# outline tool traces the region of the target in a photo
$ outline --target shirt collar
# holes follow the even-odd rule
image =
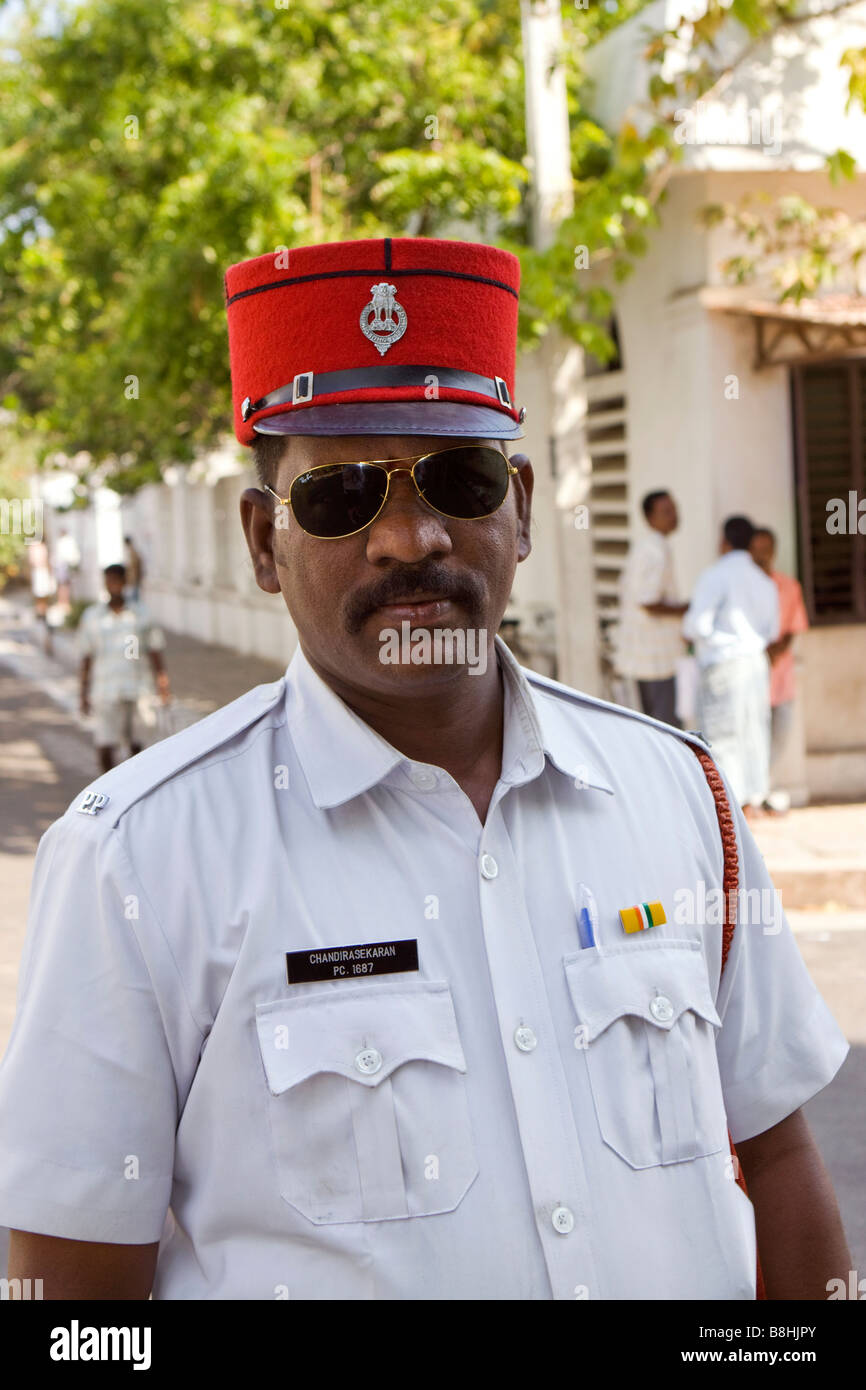
[[[410,767],[411,761],[354,713],[314,670],[298,644],[286,671],[286,711],[289,730],[315,806],[326,810],[342,804],[381,782],[400,764]],[[514,786],[535,779],[545,768],[545,755],[580,788],[593,788],[612,793],[613,789],[583,755],[572,712],[567,715],[554,698],[543,695],[536,698],[525,674],[503,640],[496,634],[495,647],[503,674],[504,722],[501,780]]]

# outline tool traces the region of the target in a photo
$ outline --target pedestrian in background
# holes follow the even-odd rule
[[[675,699],[675,679],[676,665],[684,650],[679,621],[689,606],[678,599],[675,579],[672,549],[668,537],[678,527],[678,513],[674,499],[666,490],[649,492],[643,499],[642,509],[648,526],[631,549],[621,580],[620,619],[616,640],[616,666],[620,674],[637,681],[642,711],[647,715],[676,726]]]
[[[796,635],[808,630],[809,623],[801,587],[794,577],[775,570],[776,536],[770,528],[762,527],[755,530],[750,548],[752,558],[773,581],[778,591],[780,610],[780,631],[778,639],[769,645],[771,722],[770,791],[766,808],[777,813],[789,809],[790,795],[776,784],[790,736],[796,691],[796,680],[793,641]]]
[[[94,716],[94,740],[103,772],[114,767],[116,747],[124,741],[129,745],[131,757],[140,752],[155,720],[146,700],[151,686],[141,659],[142,651],[147,651],[162,705],[170,700],[169,680],[163,664],[164,637],[160,629],[153,624],[142,604],[125,598],[125,567],[120,564],[111,564],[103,571],[109,601],[90,605],[83,613],[79,629],[81,698],[80,708],[83,715],[91,713],[90,682],[93,677],[92,711]]]
[[[769,646],[779,635],[779,600],[776,586],[753,560],[749,549],[755,529],[748,517],[737,515],[725,520],[720,546],[721,558],[700,575],[682,627],[685,637],[694,643],[699,668],[698,709],[699,724],[748,819],[756,818],[769,793],[770,733]]]
[[[125,565],[127,577],[127,591],[130,598],[134,601],[140,600],[144,569],[142,557],[130,536],[124,536],[125,554]]]
[[[37,620],[43,625],[45,655],[53,655],[53,639],[52,632],[47,620],[49,600],[55,591],[56,586],[50,562],[48,547],[44,540],[31,542],[27,547],[27,551],[31,589],[34,601],[34,609]]]
[[[62,528],[54,549],[53,566],[57,587],[57,603],[64,612],[68,612],[71,604],[71,592],[73,577],[80,565],[81,558],[78,544],[67,528]]]

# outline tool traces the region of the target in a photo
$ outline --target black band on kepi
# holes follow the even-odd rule
[[[303,372],[297,374],[292,382],[253,402],[246,398],[242,405],[242,416],[245,421],[261,410],[280,405],[308,403],[317,395],[381,387],[428,386],[431,375],[439,387],[469,391],[486,396],[509,408],[512,404],[507,385],[501,377],[489,378],[469,371],[429,366],[403,365],[386,366],[382,365],[323,373]]]

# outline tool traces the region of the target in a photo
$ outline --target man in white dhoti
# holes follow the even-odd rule
[[[776,586],[752,559],[749,550],[754,528],[745,516],[732,516],[723,525],[720,559],[701,574],[683,622],[683,634],[694,644],[699,667],[698,714],[701,729],[728,778],[748,818],[756,817],[769,792],[770,716],[768,645],[779,635],[779,602]]]

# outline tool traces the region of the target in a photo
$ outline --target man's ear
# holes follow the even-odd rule
[[[518,453],[510,456],[510,463],[519,469],[518,473],[511,478],[517,500],[518,526],[518,562],[527,558],[531,551],[531,537],[530,533],[531,515],[531,505],[534,483],[534,474],[528,455]]]
[[[267,593],[276,594],[281,592],[274,555],[274,532],[269,495],[260,489],[251,487],[244,490],[240,499],[240,517],[246,541],[253,565],[254,576],[258,587]]]

